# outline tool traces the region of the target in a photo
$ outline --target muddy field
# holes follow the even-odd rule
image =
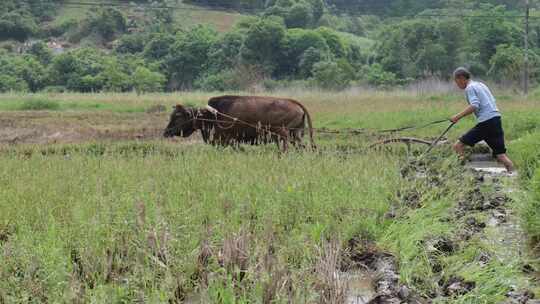
[[[62,302],[279,303],[538,303],[540,269],[523,215],[527,193],[519,177],[507,177],[486,153],[486,148],[477,149],[466,166],[443,144],[421,160],[417,159],[427,146],[414,144],[408,151],[402,143],[387,149],[365,149],[374,138],[342,135],[317,136],[321,152],[296,151],[280,154],[275,146],[226,149],[204,145],[199,138],[163,140],[161,136],[169,117],[168,106],[156,106],[156,101],[136,111],[116,110],[0,111],[0,260],[0,303],[33,302]],[[375,110],[372,102],[361,99],[328,105],[327,101],[307,100],[318,127],[379,129],[407,126],[421,118],[423,122],[434,120],[444,111],[428,101],[414,102],[409,96],[392,107],[385,104]],[[513,121],[507,125],[510,139],[518,142],[522,135],[533,130],[537,116],[521,104],[505,104]],[[426,139],[438,136],[446,126],[436,126],[403,134]],[[468,126],[466,122],[447,134],[450,143]],[[127,110],[130,103],[140,104],[120,98]]]
[[[167,122],[168,114],[164,113],[149,113],[119,114],[104,112],[79,113],[34,111],[36,112],[5,112],[0,115],[0,144],[6,145],[21,144],[55,144],[78,143],[101,141],[156,140],[162,138],[163,129]]]

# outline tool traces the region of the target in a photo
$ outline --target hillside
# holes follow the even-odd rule
[[[294,86],[339,90],[351,87],[395,88],[432,78],[447,80],[458,65],[468,67],[476,76],[509,86],[517,86],[522,79],[524,63],[522,7],[497,0],[473,1],[414,1],[412,6],[404,8],[411,1],[399,0],[342,2],[338,1],[309,0],[245,1],[191,1],[187,3],[166,0],[129,2],[44,0],[39,2],[6,0],[6,4],[0,10],[0,62],[5,63],[0,68],[0,91],[69,91],[84,92],[117,91],[236,90],[260,88],[272,89]],[[532,9],[529,57],[531,83],[535,84],[540,72],[539,28],[536,9]]]
[[[212,26],[219,32],[225,32],[230,30],[233,26],[243,15],[231,11],[227,11],[220,9],[214,9],[211,7],[204,7],[180,3],[175,5],[173,17],[175,22],[184,27],[192,27],[199,24],[206,24]],[[54,19],[53,24],[61,24],[71,20],[82,21],[92,10],[96,10],[94,6],[85,6],[63,5],[59,7],[57,15]],[[118,6],[117,8],[130,19],[140,17],[140,12],[141,8],[132,8],[129,6]],[[102,0],[92,2],[104,2]]]

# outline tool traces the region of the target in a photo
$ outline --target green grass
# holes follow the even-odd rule
[[[47,110],[52,111],[59,110],[60,108],[60,104],[54,101],[47,100],[43,99],[29,99],[27,100],[26,100],[21,104],[16,107],[17,110],[24,111],[34,111]]]
[[[107,111],[119,113],[134,113],[143,112],[152,106],[138,105],[134,104],[127,106],[123,104],[117,104],[112,102],[102,101],[98,102],[91,100],[83,100],[48,97],[38,95],[31,97],[24,96],[8,97],[0,102],[0,111]]]
[[[130,302],[143,298],[151,302],[160,302],[178,295],[189,296],[200,294],[210,302],[239,303],[257,302],[279,276],[288,283],[292,291],[275,290],[276,299],[304,302],[319,297],[320,273],[314,271],[321,249],[329,239],[345,245],[352,238],[362,237],[395,254],[400,264],[401,280],[425,296],[433,291],[438,274],[432,273],[423,242],[432,238],[452,236],[460,224],[446,220],[464,191],[471,187],[472,178],[463,178],[455,157],[444,156],[447,160],[432,162],[428,178],[406,181],[398,175],[403,160],[394,153],[371,152],[366,154],[347,155],[301,153],[275,154],[273,148],[250,148],[243,152],[202,146],[179,146],[157,143],[92,144],[42,147],[32,146],[5,149],[0,154],[0,234],[8,239],[1,242],[4,263],[0,265],[0,295],[8,302],[24,298],[64,301],[78,297],[87,302],[124,301]],[[454,300],[472,304],[474,297],[482,297],[485,304],[500,299],[513,284],[528,285],[517,280],[519,265],[502,265],[496,260],[483,269],[475,266],[478,253],[491,251],[474,242],[464,244],[460,252],[442,259],[446,276],[460,275],[479,284],[471,293]],[[411,209],[398,199],[397,193],[415,189],[422,194],[421,209]],[[398,207],[402,216],[392,220],[384,216],[391,206]],[[433,176],[445,181],[442,187],[432,187]],[[207,252],[206,261],[201,263],[201,252]]]
[[[540,165],[540,132],[536,131],[531,133],[524,133],[525,135],[515,141],[511,143],[510,148],[515,151],[514,158],[517,164],[521,169],[521,176],[522,180],[526,183],[533,177],[536,170]]]
[[[536,254],[540,255],[540,170],[538,166],[535,174],[533,179],[530,185],[531,191],[530,195],[525,201],[524,207],[522,210],[522,215],[525,221],[525,227],[528,233],[533,248]]]
[[[304,103],[311,112],[316,127],[338,128],[366,128],[378,130],[421,124],[449,117],[464,108],[465,102],[461,94],[449,94],[426,96],[403,92],[370,93],[359,93],[346,92],[336,93],[303,91],[293,92],[284,91],[282,92],[262,92],[257,95],[266,95],[292,97]],[[60,104],[57,111],[108,111],[120,113],[141,113],[155,105],[165,105],[168,109],[178,103],[185,104],[204,105],[210,97],[225,94],[247,94],[243,92],[232,92],[222,93],[201,92],[191,93],[151,94],[139,96],[134,93],[86,94],[65,93],[57,94],[0,94],[0,111],[21,111],[21,105],[36,100]],[[499,101],[499,105],[503,113],[503,121],[508,141],[512,141],[538,129],[540,125],[540,111],[533,100],[527,101],[517,97]],[[444,129],[446,124],[404,133],[404,135],[413,135],[421,137],[431,137],[439,135]],[[454,127],[449,134],[450,139],[454,140],[474,125],[474,119],[467,118]]]
[[[520,211],[523,220],[523,225],[527,232],[530,240],[531,247],[536,254],[540,256],[540,166],[540,131],[528,133],[511,144],[511,149],[516,152],[514,158],[520,169],[520,179],[524,189],[528,192],[521,198]]]
[[[6,263],[0,267],[1,289],[16,297],[23,294],[26,286],[33,286],[51,299],[61,299],[63,294],[73,289],[67,285],[74,273],[71,252],[76,251],[85,266],[85,284],[93,284],[117,294],[119,301],[123,290],[129,294],[139,289],[151,298],[163,293],[170,296],[179,283],[189,292],[190,277],[197,267],[197,253],[202,241],[207,240],[217,251],[224,240],[243,230],[249,232],[250,277],[241,286],[252,301],[256,295],[251,284],[257,284],[256,260],[262,258],[271,241],[277,258],[283,266],[312,278],[309,270],[315,250],[325,238],[347,238],[363,232],[374,234],[384,227],[383,215],[388,205],[387,199],[397,182],[396,161],[382,155],[350,157],[345,161],[339,158],[294,153],[281,157],[267,151],[238,152],[204,147],[179,148],[178,155],[116,153],[94,156],[77,152],[43,156],[37,153],[24,159],[16,156],[2,157],[0,201],[0,223],[14,233],[9,242],[11,249],[22,254],[4,256]],[[107,282],[106,275],[107,252],[119,252],[118,281]],[[157,245],[168,253],[165,267],[154,261],[157,249],[147,245],[154,231],[161,237],[168,236]],[[19,268],[25,275],[19,278],[11,276],[12,267]],[[228,278],[225,273],[215,277],[214,287]],[[96,299],[97,295],[89,293],[87,299]],[[41,271],[31,273],[35,266]]]
[[[346,135],[318,136],[322,148],[320,153],[294,151],[279,155],[274,146],[246,147],[241,151],[204,146],[164,142],[95,143],[41,146],[7,146],[0,149],[0,269],[0,302],[62,302],[80,298],[83,302],[162,302],[201,297],[201,302],[244,303],[258,302],[270,293],[275,303],[317,302],[325,287],[321,273],[316,270],[327,242],[336,242],[343,248],[351,238],[366,238],[379,248],[395,255],[399,264],[400,280],[421,294],[428,295],[437,290],[436,281],[455,275],[477,283],[469,294],[454,298],[441,298],[436,301],[447,303],[497,303],[512,286],[527,287],[518,263],[503,264],[495,259],[482,268],[478,266],[478,254],[496,252],[479,237],[459,243],[457,252],[437,258],[444,268],[443,273],[434,273],[424,242],[441,237],[452,238],[464,223],[450,218],[457,203],[473,184],[473,178],[462,171],[455,156],[441,148],[428,157],[429,172],[426,178],[403,179],[399,173],[407,161],[401,148],[386,150],[345,150],[370,144],[374,138]],[[435,120],[460,110],[465,104],[458,95],[421,96],[405,93],[386,93],[366,94],[311,92],[281,92],[272,94],[295,97],[310,109],[317,127],[386,129]],[[204,104],[213,93],[176,93],[138,96],[134,94],[74,94],[0,95],[0,111],[19,111],[25,103],[56,104],[56,111],[73,111],[104,119],[103,112],[114,112],[114,119],[135,115],[159,103],[168,107],[178,103]],[[510,151],[533,153],[534,148],[518,144],[523,141],[532,142],[527,134],[535,131],[540,115],[532,102],[518,99],[501,100],[507,136],[512,140]],[[420,193],[420,208],[413,208],[402,201],[401,194],[413,190]],[[444,129],[443,125],[404,133],[420,137],[436,136]],[[459,124],[449,135],[452,141],[474,123],[468,120]],[[392,220],[385,215],[394,208],[400,215]],[[528,213],[529,223],[534,227],[535,213]],[[525,171],[529,163],[517,161]]]

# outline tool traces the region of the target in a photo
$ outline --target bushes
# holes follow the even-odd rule
[[[17,56],[0,53],[0,92],[11,91],[25,91],[29,90],[35,92],[43,88],[46,84],[47,79],[45,67],[33,56],[26,55],[24,56]]]
[[[166,72],[169,77],[169,81],[180,84],[175,88],[190,88],[195,80],[204,73],[209,61],[209,57],[212,47],[218,40],[217,32],[209,27],[203,26],[198,26],[191,31],[179,34],[175,37],[175,41],[170,47],[165,61],[167,70]]]
[[[346,63],[342,61],[341,62],[329,61],[325,61],[317,63],[313,66],[313,79],[315,84],[320,87],[325,89],[336,90],[343,89],[347,87],[353,79],[353,75],[348,70]]]
[[[398,79],[394,73],[384,71],[384,70],[380,64],[374,64],[366,69],[365,75],[367,83],[371,85],[385,88],[389,88],[393,86],[398,84]]]
[[[55,12],[57,1],[53,0],[28,1],[6,0],[2,0],[0,7],[0,40],[13,39],[24,41],[30,37],[43,32],[39,25],[39,22],[44,21],[50,21]]]
[[[286,29],[281,18],[265,18],[257,21],[251,25],[247,32],[242,49],[242,57],[243,61],[249,64],[258,65],[262,66],[267,73],[273,73],[277,66],[276,62],[279,62],[281,53],[281,44],[286,34]]]
[[[288,28],[307,28],[316,26],[321,18],[325,8],[325,3],[321,0],[311,0],[307,1],[303,0],[276,0],[274,5],[268,8],[265,13],[268,16],[279,16],[283,19]]]
[[[32,111],[47,110],[51,111],[52,110],[56,110],[60,109],[60,104],[54,101],[52,101],[44,99],[29,99],[25,101],[19,106],[18,110],[25,111]]]
[[[500,17],[506,14],[500,7],[486,6],[481,8],[494,20],[464,20],[461,26],[452,19],[419,18],[399,19],[386,19],[373,16],[332,16],[332,7],[326,7],[325,3],[339,6],[340,1],[306,0],[234,0],[226,1],[202,0],[193,2],[230,7],[260,7],[265,13],[244,18],[228,33],[221,34],[206,26],[183,27],[176,23],[170,11],[156,9],[168,1],[143,1],[156,8],[143,12],[129,12],[129,19],[125,10],[104,7],[91,10],[80,20],[61,18],[45,23],[49,12],[36,19],[33,13],[40,10],[41,3],[47,7],[62,1],[50,0],[30,1],[26,4],[12,0],[5,0],[6,4],[0,8],[0,36],[4,32],[23,40],[33,35],[38,37],[59,36],[56,40],[62,42],[67,40],[84,49],[53,57],[44,43],[36,43],[27,53],[32,54],[43,67],[31,64],[40,75],[44,69],[50,71],[51,80],[44,84],[26,70],[26,76],[10,73],[2,80],[4,89],[8,85],[23,79],[30,91],[39,90],[48,85],[58,85],[74,91],[127,90],[133,89],[134,85],[129,78],[138,66],[125,66],[123,57],[134,56],[139,65],[166,76],[168,90],[189,89],[195,87],[211,87],[235,89],[238,84],[224,79],[226,73],[240,66],[255,66],[264,79],[272,78],[278,81],[309,81],[325,88],[343,88],[352,81],[379,87],[388,87],[415,79],[437,76],[445,80],[457,65],[464,64],[483,77],[489,70],[491,76],[517,78],[522,61],[517,42],[515,23]],[[0,47],[16,52],[28,45],[3,42]],[[540,60],[540,48],[531,48],[531,61],[535,67]],[[87,45],[95,45],[115,52],[88,50]],[[19,22],[28,28],[19,30],[11,29]],[[476,28],[485,35],[476,34],[471,30]],[[540,74],[532,72],[531,76],[536,79]],[[479,38],[479,44],[472,40]]]
[[[125,53],[130,54],[140,53],[144,50],[145,44],[144,45],[145,39],[144,35],[136,33],[138,34],[131,34],[122,36],[117,42],[115,46],[115,51],[118,53]]]
[[[28,85],[21,79],[13,76],[7,75],[0,75],[0,93],[12,91],[20,92],[24,92],[28,91]]]
[[[122,14],[119,10],[115,9],[107,8],[109,9],[102,9],[88,18],[89,27],[95,32],[99,34],[107,41],[111,41],[115,36],[117,34],[125,32],[126,28],[126,20]]]
[[[37,32],[38,27],[36,23],[31,16],[14,13],[10,13],[5,15],[1,16],[0,21],[0,40],[15,39],[20,41],[24,41],[31,36]]]
[[[138,67],[135,71],[132,78],[133,84],[134,89],[139,93],[152,92],[158,92],[162,90],[166,80],[165,76],[159,73],[150,71],[150,70],[144,67]]]

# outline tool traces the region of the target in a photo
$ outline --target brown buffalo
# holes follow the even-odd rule
[[[308,125],[311,146],[315,148],[311,118],[307,110],[300,102],[290,99],[267,97],[245,96],[222,96],[209,99],[207,108],[196,108],[177,105],[171,115],[170,121],[164,133],[165,137],[179,136],[188,137],[200,129],[204,141],[212,144],[231,145],[244,143],[255,144],[267,143],[273,141],[279,145],[280,140],[283,144],[283,149],[287,150],[289,142],[300,145],[304,133],[306,120]]]

